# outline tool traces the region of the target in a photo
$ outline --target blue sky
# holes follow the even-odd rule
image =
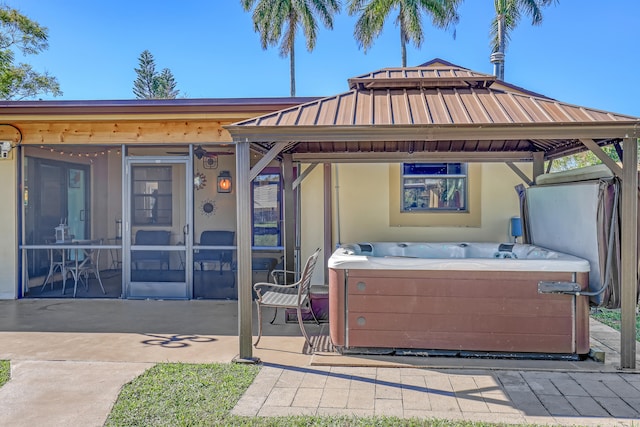
[[[280,57],[277,47],[262,51],[249,14],[244,12],[238,0],[115,0],[103,1],[81,0],[6,0],[7,5],[17,8],[32,19],[49,28],[49,49],[42,54],[23,59],[40,71],[46,70],[57,78],[65,95],[55,99],[133,99],[132,87],[140,53],[146,49],[153,53],[158,70],[168,68],[172,71],[182,95],[191,98],[276,97],[289,95],[289,61]],[[514,33],[506,56],[505,81],[566,102],[640,117],[640,36],[637,19],[640,15],[640,0],[560,0],[560,4],[545,9],[543,25],[533,27],[526,16]],[[322,29],[319,33],[315,50],[308,54],[301,35],[296,46],[297,96],[329,96],[346,91],[348,78],[386,67],[400,66],[399,34],[393,19],[389,19],[383,32],[369,51],[360,50],[352,36],[355,19],[344,12],[336,18],[333,31]],[[416,65],[438,57],[473,70],[490,74],[493,70],[489,60],[489,28],[493,13],[493,0],[466,0],[459,11],[461,16],[454,40],[452,32],[432,28],[429,21],[425,21],[425,41],[420,50],[410,46],[408,50],[408,65]]]

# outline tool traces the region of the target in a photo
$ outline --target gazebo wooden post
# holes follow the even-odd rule
[[[620,361],[622,369],[635,369],[636,365],[636,312],[638,268],[637,243],[638,166],[637,138],[625,138],[623,147],[624,151],[622,190],[621,261],[621,357]]]
[[[544,166],[544,152],[540,151],[536,151],[538,152],[533,152],[533,169],[532,174],[533,172],[532,182],[535,184],[537,177],[545,173]]]
[[[328,281],[327,269],[329,258],[333,252],[332,241],[332,235],[333,231],[332,222],[333,215],[332,192],[332,167],[331,163],[323,163],[324,187],[324,240],[323,244],[324,258],[324,273],[325,281]]]
[[[238,312],[239,326],[239,355],[236,361],[241,362],[255,362],[252,353],[252,276],[251,235],[251,205],[250,150],[250,142],[238,142],[236,146],[236,171],[237,237]]]
[[[283,171],[283,176],[284,198],[283,202],[284,208],[284,252],[285,258],[284,269],[291,271],[296,271],[295,258],[296,241],[295,230],[295,209],[294,200],[293,177],[293,163],[291,154],[285,154],[282,155],[283,161],[282,167]]]

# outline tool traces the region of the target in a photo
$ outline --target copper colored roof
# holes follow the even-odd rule
[[[433,67],[429,68],[421,67],[414,67],[412,68],[387,68],[367,74],[349,79],[348,82],[351,89],[396,88],[417,88],[440,87],[488,87],[496,80],[494,76],[478,73],[459,67]]]
[[[548,158],[584,148],[578,138],[591,138],[603,145],[633,133],[640,124],[640,118],[563,103],[546,97],[520,90],[510,90],[508,84],[501,84],[501,88],[492,87],[495,77],[456,66],[435,62],[426,66],[406,68],[389,68],[349,79],[350,91],[243,121],[227,127],[235,140],[256,142],[267,148],[276,141],[299,142],[290,145],[288,151],[294,153],[369,152],[373,151],[400,152],[430,151],[463,152],[489,151],[544,152]]]

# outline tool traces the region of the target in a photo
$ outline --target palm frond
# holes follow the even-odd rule
[[[359,46],[366,51],[370,48],[374,41],[381,33],[385,22],[395,2],[392,0],[371,0],[366,5],[360,0],[360,15],[356,22],[354,29],[354,37]]]

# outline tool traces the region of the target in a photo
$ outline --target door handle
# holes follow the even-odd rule
[[[83,209],[81,210],[80,211],[80,221],[85,221],[85,210]]]

